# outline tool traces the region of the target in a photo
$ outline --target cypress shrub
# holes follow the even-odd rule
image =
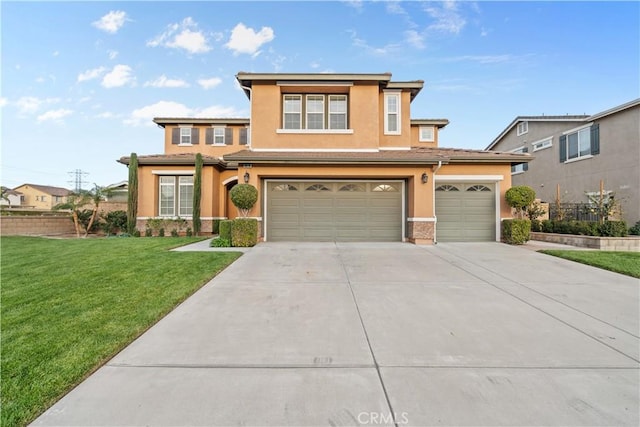
[[[137,155],[134,151],[130,156],[128,184],[128,195],[127,218],[127,232],[130,234],[134,234],[136,227],[138,204],[138,162]]]
[[[200,215],[201,209],[201,197],[202,175],[203,160],[201,154],[197,153],[195,160],[195,170],[194,183],[193,192],[194,190],[193,199],[193,210],[192,214],[193,232],[196,236],[200,234],[201,228],[201,219]]]
[[[237,247],[251,247],[256,245],[257,241],[258,221],[254,218],[237,218],[232,221],[231,232],[231,238],[232,246]]]
[[[530,238],[531,224],[530,220],[524,219],[507,219],[502,221],[501,230],[502,228],[502,241],[509,244],[516,245],[520,245],[526,243]]]

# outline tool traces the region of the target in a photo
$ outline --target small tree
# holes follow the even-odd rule
[[[97,184],[94,184],[94,188],[87,193],[91,203],[93,204],[92,213],[85,231],[84,237],[86,238],[93,225],[98,213],[99,206],[102,200],[111,193],[107,188],[98,186]]]
[[[235,206],[236,206],[243,217],[247,217],[249,212],[255,204],[257,200],[258,196],[258,192],[256,188],[249,184],[238,184],[231,189],[230,194],[231,200]]]
[[[131,153],[129,165],[128,190],[127,222],[127,232],[132,235],[133,235],[136,229],[138,198],[138,165],[137,154],[135,153]]]
[[[81,192],[79,193],[72,193],[67,196],[67,200],[65,203],[59,204],[53,207],[54,210],[70,210],[72,214],[72,220],[73,220],[76,232],[76,237],[79,238],[83,227],[80,221],[80,213],[83,207],[91,202],[91,197],[89,193],[85,192]]]
[[[531,188],[527,186],[515,186],[506,191],[505,196],[508,205],[516,210],[517,218],[522,218],[527,208],[532,204],[535,199],[535,191]]]
[[[0,195],[0,199],[6,201],[8,204],[10,209],[11,207],[11,201],[9,197],[9,188],[3,186],[0,190],[1,191]]]
[[[193,223],[193,232],[196,236],[200,233],[201,229],[201,220],[200,216],[201,206],[201,196],[202,174],[203,161],[201,153],[197,153],[195,160],[195,169],[193,203],[192,221]]]

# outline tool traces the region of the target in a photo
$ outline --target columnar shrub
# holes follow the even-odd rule
[[[138,162],[136,153],[131,153],[129,165],[128,197],[127,216],[127,232],[132,235],[136,228],[137,213],[138,207]]]
[[[199,234],[201,230],[201,219],[200,215],[201,211],[201,197],[202,175],[203,159],[201,154],[197,153],[195,161],[195,170],[194,183],[193,192],[194,190],[193,199],[193,209],[192,216],[193,230],[195,235]]]
[[[232,246],[237,247],[253,247],[257,242],[258,221],[253,218],[237,218],[232,221],[231,234],[231,238]]]
[[[518,245],[526,243],[530,238],[531,223],[530,220],[522,219],[507,219],[502,221],[502,241],[509,244]]]

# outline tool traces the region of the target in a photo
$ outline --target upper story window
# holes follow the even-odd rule
[[[568,131],[564,134],[560,136],[560,161],[563,162],[588,158],[598,154],[600,145],[599,138],[599,124],[586,126]]]
[[[283,109],[284,113],[283,122],[283,129],[302,129],[302,95],[285,95],[283,101]]]
[[[419,141],[422,142],[434,142],[435,140],[435,130],[433,126],[420,126],[419,131]]]
[[[552,147],[552,137],[550,137],[545,139],[532,143],[532,148],[534,152],[548,148]]]
[[[297,95],[290,95],[288,94],[283,96],[283,129],[288,130],[346,130],[348,121],[347,95],[327,95],[319,94]]]
[[[216,145],[225,145],[225,128],[223,127],[214,127],[213,130],[213,144]]]
[[[401,125],[400,120],[401,115],[400,98],[400,93],[385,93],[384,98],[384,113],[385,117],[384,122],[384,133],[387,134],[396,135],[400,134]]]
[[[192,128],[191,128],[184,127],[180,128],[180,144],[191,144],[191,138]]]
[[[519,163],[521,164],[512,165],[511,168],[511,173],[513,174],[517,174],[522,173],[528,170],[528,163]],[[521,147],[519,148],[511,151],[511,152],[521,154],[529,152],[527,147]]]
[[[250,145],[250,128],[251,127],[247,126],[239,129],[239,144],[242,145]]]
[[[528,131],[528,122],[526,121],[522,121],[524,122],[519,122],[517,126],[517,136],[519,136],[527,133]]]

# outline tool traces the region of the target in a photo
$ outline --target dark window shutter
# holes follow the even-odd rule
[[[214,141],[214,129],[212,128],[208,128],[206,129],[205,140],[205,144],[208,145],[212,145]]]
[[[567,138],[566,135],[561,135],[559,138],[560,158],[560,162],[564,163],[567,159],[567,149],[566,142]]]
[[[200,131],[199,133],[199,128],[195,127],[191,129],[191,143],[195,145],[199,144],[199,137]]]
[[[247,145],[247,128],[241,128],[239,131],[239,144],[242,145]]]
[[[594,124],[591,128],[591,153],[592,155],[596,155],[600,153],[599,129],[599,124]]]
[[[180,128],[176,128],[178,127],[172,129],[172,134],[171,143],[177,145],[180,143]]]
[[[528,171],[529,167],[529,164],[527,163],[523,163],[523,171]],[[526,147],[521,151],[524,153],[528,153],[528,148]]]
[[[225,144],[228,145],[232,145],[233,143],[233,130],[234,129],[226,127],[228,128],[225,128]]]

